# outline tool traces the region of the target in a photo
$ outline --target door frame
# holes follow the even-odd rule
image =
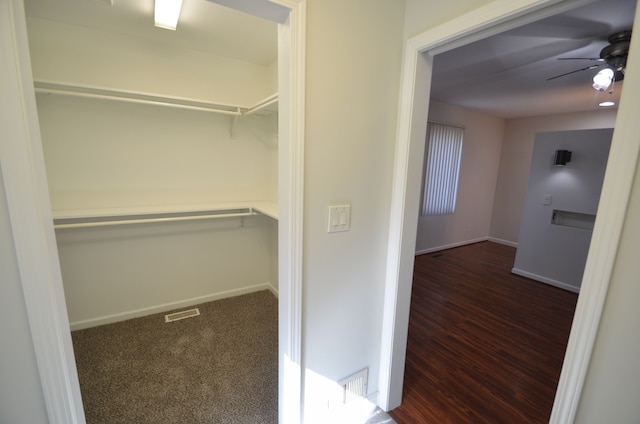
[[[406,42],[403,62],[390,222],[380,370],[380,387],[379,406],[388,411],[401,404],[419,206],[422,163],[428,114],[433,56],[469,43],[588,3],[593,0],[526,0],[515,2],[508,0],[498,0],[411,38]],[[640,150],[640,126],[632,111],[640,109],[640,101],[631,95],[640,89],[640,72],[636,71],[625,78],[625,87],[620,104],[605,178],[585,271],[551,417],[551,423],[568,423],[574,420],[587,371],[617,251]],[[631,69],[640,59],[640,46],[632,42],[629,59]],[[640,12],[636,10],[636,22]]]
[[[0,74],[0,111],[7,119],[0,145],[0,169],[3,178],[12,234],[43,395],[50,424],[84,424],[85,420],[68,319],[49,198],[28,45],[24,5],[22,0],[3,0],[0,4],[0,58],[6,66]],[[279,422],[285,424],[301,422],[301,324],[303,176],[304,154],[306,0],[247,0],[231,3],[246,12],[278,21],[280,106],[279,131],[279,308]]]

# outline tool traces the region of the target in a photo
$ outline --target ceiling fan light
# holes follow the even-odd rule
[[[604,68],[597,73],[593,78],[593,88],[599,91],[603,91],[607,89],[612,82],[614,75],[614,71],[610,68]]]

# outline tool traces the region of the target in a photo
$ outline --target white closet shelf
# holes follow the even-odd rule
[[[54,94],[110,100],[170,107],[210,112],[229,115],[233,117],[252,114],[265,110],[270,110],[278,100],[278,93],[274,94],[251,106],[232,105],[202,100],[135,91],[94,86],[42,80],[33,80],[36,93]]]
[[[114,208],[75,210],[53,210],[54,229],[59,229],[108,226],[151,223],[200,220],[220,218],[243,217],[261,214],[278,220],[278,207],[276,203],[270,202],[252,202],[248,203],[234,203],[203,205],[191,205],[156,207]]]

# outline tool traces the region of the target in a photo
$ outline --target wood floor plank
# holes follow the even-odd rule
[[[483,242],[416,257],[410,316],[403,400],[402,405],[389,413],[399,424],[408,423],[546,423],[549,419],[576,304],[576,294],[509,273],[515,258],[515,248],[489,242]]]

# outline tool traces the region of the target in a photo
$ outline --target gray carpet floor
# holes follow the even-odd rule
[[[202,315],[169,323],[164,322],[164,313],[72,332],[72,336],[87,424],[110,423],[186,423],[190,424],[233,423],[246,424],[277,423],[278,372],[277,355],[277,299],[270,291],[254,293],[197,305]]]

